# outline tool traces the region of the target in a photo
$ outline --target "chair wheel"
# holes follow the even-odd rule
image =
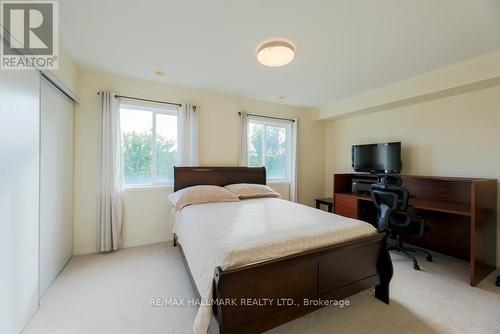
[[[415,270],[420,270],[420,269],[419,265],[415,264],[414,267]]]
[[[433,262],[433,260],[432,256],[428,255],[426,259],[428,262]]]

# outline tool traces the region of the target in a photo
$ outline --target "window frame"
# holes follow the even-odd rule
[[[286,155],[285,178],[273,178],[266,176],[267,182],[272,183],[287,183],[287,184],[291,182],[292,166],[292,142],[291,138],[292,134],[292,126],[291,121],[286,120],[270,119],[264,117],[252,116],[247,116],[247,164],[250,168],[248,161],[249,156],[250,138],[248,131],[250,124],[251,123],[264,125],[264,130],[266,126],[271,126],[276,127],[285,128],[286,132]],[[262,166],[266,167],[266,174],[268,174],[269,170],[265,163],[265,150],[263,150],[262,162]],[[265,148],[265,139],[263,139],[263,144]]]
[[[123,146],[120,145],[121,154],[122,190],[146,189],[173,187],[174,182],[156,182],[157,175],[156,156],[156,115],[159,114],[163,115],[176,116],[177,130],[177,136],[176,143],[178,146],[179,136],[179,115],[180,107],[178,107],[150,102],[138,101],[131,101],[128,100],[119,102],[120,122],[121,124],[121,109],[138,110],[146,111],[152,113],[152,138],[153,140],[151,153],[152,157],[151,183],[139,184],[125,184],[125,175],[124,170],[125,166],[124,161],[124,153]],[[120,136],[122,136],[122,131],[120,128]]]

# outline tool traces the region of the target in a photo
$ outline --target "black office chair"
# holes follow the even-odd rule
[[[371,192],[374,202],[378,209],[378,214],[377,227],[380,232],[385,231],[390,231],[390,237],[396,241],[396,245],[389,247],[389,250],[395,250],[403,253],[413,260],[415,270],[420,270],[417,260],[410,252],[421,252],[427,254],[427,261],[432,262],[432,256],[428,251],[418,248],[406,247],[401,240],[401,236],[412,235],[422,236],[429,231],[429,227],[422,218],[414,220],[408,209],[408,205],[409,193],[407,189],[401,186],[402,182],[401,178],[393,176],[384,175],[379,177],[378,182],[371,186]]]

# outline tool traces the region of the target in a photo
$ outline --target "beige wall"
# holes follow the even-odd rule
[[[324,181],[324,122],[312,122],[310,110],[256,101],[239,97],[225,95],[118,76],[89,70],[80,69],[77,90],[81,103],[76,107],[75,128],[75,250],[76,254],[96,252],[97,208],[97,160],[99,115],[97,90],[111,90],[127,95],[178,102],[189,102],[200,106],[200,164],[207,166],[237,166],[239,158],[239,144],[240,132],[238,112],[244,110],[255,113],[286,117],[299,117],[299,127],[301,158],[300,168],[301,188],[301,202],[312,205],[315,197],[322,194]],[[170,227],[170,212],[171,208],[166,199],[172,189],[166,188],[125,191],[123,195],[124,209],[123,243],[125,247],[167,240],[171,238]],[[274,184],[273,186],[287,198],[288,194],[288,185]]]
[[[355,144],[394,141],[402,141],[403,145],[402,157],[404,174],[485,177],[500,179],[500,86],[490,88],[412,105],[328,122],[326,130],[325,185],[325,195],[332,195],[333,173],[351,171],[351,145]],[[497,244],[500,244],[500,218],[497,227]],[[500,266],[500,248],[497,247],[497,266]],[[500,209],[500,193],[498,206]]]

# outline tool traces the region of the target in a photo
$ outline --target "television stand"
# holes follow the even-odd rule
[[[497,213],[497,180],[493,179],[400,175],[403,181],[402,185],[408,189],[410,194],[409,204],[415,214],[424,217],[431,230],[422,237],[405,237],[403,240],[421,247],[466,260],[470,262],[470,285],[475,286],[496,268],[496,235]],[[351,190],[351,183],[353,178],[364,178],[368,180],[377,180],[377,175],[350,173],[334,175],[334,213],[348,217],[362,220],[372,223],[376,222],[377,210],[370,195],[353,194]]]

